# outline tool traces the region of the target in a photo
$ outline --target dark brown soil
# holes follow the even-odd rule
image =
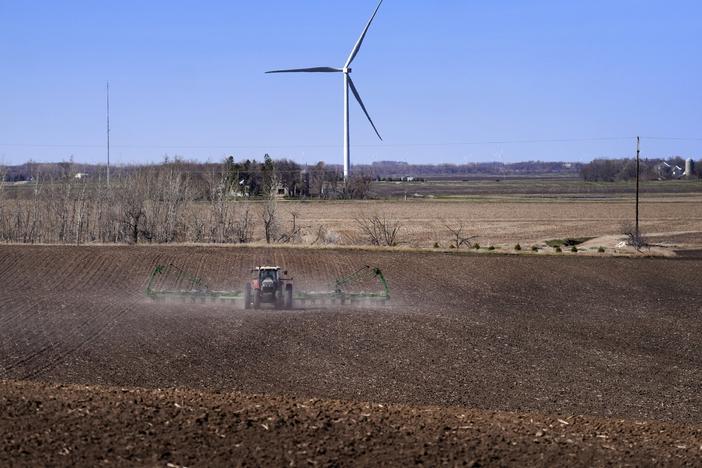
[[[491,412],[456,408],[356,403],[316,399],[308,400],[223,393],[216,394],[186,390],[147,390],[76,386],[63,386],[24,382],[0,382],[0,409],[3,415],[0,427],[0,464],[54,464],[88,466],[115,464],[167,466],[252,465],[379,465],[411,463],[433,465],[444,463],[474,466],[512,464],[518,466],[595,466],[609,464],[649,466],[697,464],[702,453],[702,431],[699,427],[668,424],[609,420],[580,416],[561,418],[534,413]]]
[[[678,257],[683,258],[687,258],[702,259],[702,249],[697,249],[693,250],[676,250],[675,252]]]
[[[53,450],[63,437],[84,442],[69,453],[88,464],[109,445],[114,446],[112,459],[125,461],[131,447],[144,463],[165,463],[155,449],[176,440],[182,450],[172,463],[225,462],[218,454],[258,462],[282,462],[297,440],[330,450],[317,461],[351,461],[362,452],[342,451],[360,443],[353,434],[374,433],[371,453],[381,461],[412,460],[418,453],[427,464],[441,462],[441,455],[500,464],[552,464],[572,454],[582,465],[609,461],[654,464],[653,459],[675,464],[699,455],[702,414],[702,305],[699,282],[702,260],[643,259],[424,254],[405,252],[322,251],[289,249],[178,247],[36,247],[4,246],[0,248],[0,378],[13,380],[2,385],[3,405],[20,408],[24,403],[11,399],[23,393],[47,406],[36,417],[22,416],[23,427],[3,417],[0,433],[5,458],[17,453],[16,440],[41,440],[22,462],[66,464],[73,460]],[[142,293],[154,265],[169,262],[187,267],[217,289],[240,289],[251,265],[275,262],[291,271],[299,288],[319,290],[330,279],[364,264],[380,265],[391,283],[392,307],[371,309],[344,308],[244,311],[225,305],[152,303]],[[174,399],[180,391],[195,406],[211,409],[253,399],[282,414],[309,398],[318,398],[320,422],[337,418],[335,411],[361,411],[366,401],[391,405],[393,425],[380,419],[332,432],[321,442],[302,426],[291,426],[260,445],[263,454],[237,450],[227,438],[209,452],[198,447],[215,447],[212,435],[191,425],[188,430],[139,435],[150,422],[148,404],[115,410],[121,392],[96,386],[130,387],[145,399]],[[556,419],[581,421],[589,442],[556,442],[545,445],[525,417],[574,430],[575,424],[553,424]],[[35,428],[56,426],[81,390],[95,396],[92,418],[65,417],[67,437]],[[599,423],[605,432],[621,429],[636,440],[626,453],[625,444],[608,450],[588,428]],[[452,440],[455,412],[473,415],[475,431]],[[648,421],[643,427],[665,427],[666,433],[635,432],[637,422]],[[55,383],[91,385],[91,390],[56,389]],[[426,406],[434,408],[426,421],[405,414],[423,414]],[[502,424],[519,437],[513,439],[494,429]],[[259,436],[245,430],[241,440],[257,441]],[[438,435],[457,442],[434,443]],[[108,436],[99,425],[116,428]],[[419,449],[433,440],[424,456]],[[148,389],[179,388],[174,392]],[[306,416],[311,427],[316,416]],[[278,395],[265,398],[249,394]]]

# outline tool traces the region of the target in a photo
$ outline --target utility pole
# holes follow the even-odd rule
[[[107,117],[107,130],[106,128],[107,134],[107,173],[106,175],[107,179],[107,183],[108,189],[110,186],[110,120],[109,97],[109,82],[108,80],[106,89]]]
[[[641,137],[636,137],[636,226],[634,234],[634,242],[636,245],[636,250],[638,250],[640,246],[640,240],[641,238],[639,228],[639,157],[641,154]]]

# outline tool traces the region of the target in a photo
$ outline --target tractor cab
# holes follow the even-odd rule
[[[262,283],[267,280],[277,282],[279,274],[280,268],[278,267],[261,267],[257,269],[258,271],[258,280]]]
[[[280,269],[279,267],[260,267],[254,270],[258,272],[258,281],[260,288],[263,293],[273,293],[276,291],[278,283],[279,283]]]
[[[287,273],[286,271],[281,271],[281,268],[276,266],[260,266],[252,270],[252,279],[245,287],[245,296],[244,300],[246,308],[259,308],[261,303],[267,303],[274,304],[276,308],[292,308],[292,280],[284,277]]]

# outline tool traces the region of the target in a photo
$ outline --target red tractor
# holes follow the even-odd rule
[[[252,270],[252,279],[246,283],[244,290],[244,305],[246,309],[254,308],[259,309],[262,303],[272,304],[278,309],[286,308],[289,309],[293,307],[293,279],[283,277],[288,275],[286,270],[281,272],[281,268],[276,266],[261,266]]]

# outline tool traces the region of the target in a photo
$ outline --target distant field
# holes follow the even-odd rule
[[[362,234],[358,220],[378,215],[400,225],[399,246],[420,248],[449,248],[452,236],[447,225],[452,228],[463,226],[464,235],[485,248],[493,246],[500,250],[512,249],[517,242],[528,249],[533,245],[544,247],[547,240],[570,238],[597,238],[588,248],[595,252],[601,244],[611,253],[622,238],[623,226],[634,221],[634,184],[630,182],[612,183],[590,183],[577,179],[559,177],[510,179],[440,180],[414,183],[376,182],[371,186],[375,199],[362,201],[324,200],[280,200],[278,204],[279,226],[285,231],[291,224],[290,213],[297,213],[296,224],[302,227],[300,243],[307,244],[362,245],[368,243]],[[665,244],[669,250],[702,248],[702,180],[680,181],[649,181],[641,184],[641,229],[653,242]],[[179,212],[178,224],[184,234],[175,242],[206,242],[194,238],[196,223],[209,223],[212,218],[212,205],[206,201],[188,201]],[[10,213],[13,207],[31,203],[32,184],[4,186],[4,202],[0,199],[0,215],[4,206],[7,229],[18,218]],[[255,225],[252,242],[262,242],[264,238],[261,215],[263,204],[259,199],[240,199],[225,202],[236,218],[248,205]],[[56,223],[45,225],[46,235],[38,236],[38,242],[60,242],[51,229]],[[51,201],[42,202],[42,213],[56,213]],[[120,210],[116,206],[110,216],[115,216],[119,225]],[[325,242],[320,240],[321,229],[326,232]],[[87,215],[97,219],[99,215],[94,211]],[[202,225],[205,230],[214,226]]]
[[[379,200],[359,202],[291,203],[288,208],[299,212],[302,220],[316,225],[323,224],[337,230],[348,242],[357,235],[358,227],[356,219],[374,213],[385,215],[402,223],[401,240],[412,247],[449,246],[451,236],[446,226],[463,224],[466,234],[476,236],[475,240],[485,247],[492,245],[510,248],[517,243],[543,245],[544,240],[577,237],[621,236],[625,224],[633,222],[635,211],[635,182],[586,182],[579,178],[564,177],[492,178],[431,180],[426,182],[374,182],[372,192]],[[702,180],[678,180],[674,181],[645,181],[641,183],[641,231],[656,240],[686,247],[702,247]]]
[[[460,178],[432,178],[422,182],[400,182],[374,181],[371,185],[371,198],[412,198],[416,196],[425,197],[466,197],[503,196],[514,195],[549,198],[554,196],[563,195],[574,198],[594,198],[630,195],[635,193],[635,181],[605,182],[587,182],[580,178],[571,176],[503,177],[498,175]],[[672,196],[680,194],[702,194],[702,179],[685,180],[642,181],[640,189],[643,196],[654,194],[665,196]],[[15,183],[0,183],[5,197],[12,199],[28,199],[33,197],[35,185],[31,182],[19,182]],[[96,186],[95,180],[87,180],[88,191]],[[43,181],[44,186],[51,186],[51,182]]]
[[[564,195],[575,198],[598,198],[604,196],[630,195],[635,193],[635,181],[611,182],[586,182],[580,178],[570,177],[506,177],[495,176],[466,179],[449,179],[429,180],[425,182],[375,182],[372,186],[373,194],[381,198],[399,198],[421,196],[426,197],[461,197],[519,195],[535,197],[550,197]],[[689,180],[643,181],[641,185],[641,193],[666,195],[683,194],[702,194],[702,179]]]
[[[309,233],[314,232],[316,226],[323,225],[338,232],[343,242],[348,243],[359,233],[357,219],[377,213],[399,221],[402,226],[400,239],[408,245],[416,247],[430,247],[436,242],[444,248],[448,247],[450,236],[446,226],[464,225],[466,234],[477,236],[475,240],[485,247],[492,244],[539,243],[549,239],[572,237],[596,237],[622,234],[623,225],[634,220],[634,201],[630,198],[624,198],[583,201],[553,199],[536,201],[526,198],[503,200],[432,200],[289,203],[282,206],[286,211],[298,211],[301,223],[310,226]],[[641,228],[643,233],[677,235],[681,244],[702,244],[702,196],[681,195],[643,199],[641,206]]]

